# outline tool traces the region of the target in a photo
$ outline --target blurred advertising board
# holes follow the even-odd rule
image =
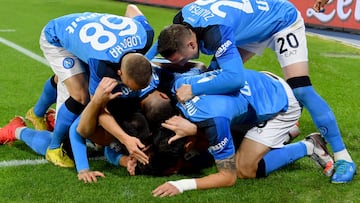
[[[323,28],[328,28],[340,31],[344,31],[351,32],[360,33],[360,0],[330,0],[325,7],[325,11],[321,13],[316,13],[312,8],[314,1],[312,0],[303,1],[295,0],[290,0],[298,9],[301,13],[304,19],[306,25],[314,27]]]
[[[339,31],[353,32],[360,34],[360,0],[329,0],[328,4],[325,7],[325,11],[322,13],[316,13],[312,8],[315,0],[308,0],[304,1],[298,0],[289,0],[296,6],[301,13],[304,19],[306,25],[311,27],[327,29],[333,29]],[[189,3],[194,1],[192,0],[127,0],[127,2],[139,3],[144,4],[167,7],[176,8],[180,8]]]
[[[159,6],[175,8],[180,8],[191,2],[193,2],[193,0],[126,0],[129,2],[145,4]]]

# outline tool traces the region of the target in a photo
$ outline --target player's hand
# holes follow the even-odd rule
[[[119,92],[112,94],[112,91],[118,84],[117,80],[112,78],[106,77],[104,77],[100,82],[91,100],[93,101],[91,102],[97,103],[102,106],[105,106],[108,102],[108,101],[113,99],[121,95],[121,92]]]
[[[169,139],[168,143],[170,144],[174,141],[183,137],[187,136],[196,135],[197,131],[197,126],[186,119],[180,116],[174,116],[172,117],[161,124],[162,126],[163,127],[173,131],[174,133],[175,131],[175,135]]]
[[[181,85],[176,91],[176,95],[177,99],[180,103],[183,103],[191,99],[193,96],[191,86],[192,85],[185,84]]]
[[[315,10],[317,12],[324,12],[325,10],[324,6],[330,1],[328,0],[315,0],[315,2],[313,6],[313,10]]]
[[[159,186],[154,190],[152,192],[153,196],[156,197],[162,197],[173,196],[181,193],[180,192],[174,185],[173,185],[168,182],[165,183]]]
[[[137,160],[135,158],[131,157],[130,157],[127,163],[127,170],[131,176],[134,176],[135,174],[135,169],[137,165]]]
[[[130,156],[133,157],[139,161],[143,164],[148,164],[149,162],[149,157],[140,149],[144,149],[145,147],[145,145],[141,143],[141,142],[138,138],[130,136],[128,136],[124,143],[123,143],[126,147],[128,151]]]
[[[98,182],[97,181],[97,177],[105,177],[105,176],[102,172],[96,171],[83,170],[81,171],[77,174],[78,178],[78,180],[80,180],[84,181],[84,183]]]

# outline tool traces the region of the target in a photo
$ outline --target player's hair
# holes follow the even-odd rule
[[[165,176],[173,174],[177,172],[180,166],[180,162],[184,155],[185,146],[185,139],[180,139],[175,141],[171,144],[168,143],[169,138],[175,135],[174,132],[165,128],[161,127],[161,123],[168,119],[176,114],[175,108],[171,104],[170,100],[163,99],[159,99],[156,95],[161,95],[156,91],[148,95],[145,99],[143,103],[142,108],[150,126],[152,130],[152,138],[153,142],[150,149],[146,152],[150,158],[149,164],[145,165],[138,162],[136,169],[136,174],[152,175],[157,176]]]
[[[142,113],[138,112],[135,112],[129,119],[125,120],[121,123],[120,124],[124,131],[131,136],[137,137],[144,145],[150,144],[150,137],[151,135],[147,121],[145,117]]]
[[[177,24],[173,24],[164,28],[160,33],[158,37],[158,45],[157,50],[160,55],[166,58],[171,56],[172,55],[176,52],[181,51],[185,44],[184,41],[190,37],[191,35],[191,29],[185,26],[186,25]]]
[[[214,162],[213,156],[207,151],[208,143],[207,138],[201,135],[194,137],[193,142],[193,149],[187,152],[185,145],[189,142],[191,137],[184,137],[175,141],[168,145],[168,139],[176,134],[172,131],[162,127],[159,127],[153,134],[153,144],[151,148],[146,152],[150,159],[149,164],[144,165],[138,162],[135,170],[135,174],[141,175],[166,176],[176,174],[191,175],[200,174],[202,169],[207,168],[213,166]]]
[[[172,105],[170,100],[161,99],[157,99],[154,97],[151,98],[152,94],[156,94],[156,92],[152,92],[146,99],[146,102],[143,102],[143,104],[142,108],[147,119],[151,127],[157,128],[163,122],[176,114],[177,111],[175,109]]]
[[[137,53],[129,53],[124,56],[121,63],[121,69],[125,72],[126,72],[127,76],[137,84],[141,89],[147,87],[151,79],[152,73],[152,67],[150,62],[144,55]]]
[[[185,148],[186,138],[182,138],[173,142],[174,143],[168,144],[169,137],[174,136],[174,132],[163,127],[159,127],[153,134],[153,144],[151,150],[146,154],[150,155],[150,159],[149,164],[144,165],[138,162],[135,173],[138,174],[158,176],[166,176],[171,175],[177,173],[181,165],[181,161],[185,153]]]
[[[152,136],[150,131],[149,126],[145,117],[142,113],[138,112],[137,112],[130,115],[126,119],[118,120],[117,121],[118,123],[125,132],[131,136],[138,138],[144,145],[148,145],[152,144]],[[118,152],[122,154],[129,155],[129,153],[125,145],[120,142],[119,140],[115,139],[114,140],[110,145],[110,148],[114,149],[117,153]]]

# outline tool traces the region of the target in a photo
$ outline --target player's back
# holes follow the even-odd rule
[[[288,98],[285,90],[283,86],[279,80],[264,73],[252,70],[247,70],[246,68],[245,72],[246,84],[240,91],[245,97],[248,101],[256,113],[257,118],[257,122],[262,122],[267,120],[274,116],[277,113],[286,111],[288,106]]]
[[[262,41],[270,37],[270,36],[288,26],[294,22],[297,16],[297,10],[289,1],[279,0],[246,0],[248,1],[240,0],[231,0],[227,1],[196,1],[186,6],[182,9],[182,14],[184,21],[194,27],[205,27],[213,25],[221,25],[220,30],[222,26],[232,28],[235,36],[237,46],[249,43]]]
[[[285,90],[280,81],[262,73],[251,70],[245,70],[247,80],[245,86],[233,94],[215,95],[202,95],[196,96],[192,99],[184,103],[178,103],[178,107],[187,118],[194,122],[198,122],[207,119],[217,117],[227,117],[231,122],[234,118],[239,122],[243,121],[259,123],[269,119],[280,112],[287,110],[288,100]],[[183,84],[188,84],[199,83],[210,80],[220,74],[221,70],[215,70],[217,71],[206,72],[200,75],[188,77],[182,77],[176,80],[174,86],[174,91]],[[253,120],[245,120],[251,117]],[[250,105],[252,109],[248,109]],[[249,113],[255,115],[248,115]]]
[[[84,13],[77,13],[66,15],[52,20],[45,26],[45,36],[48,42],[56,46],[62,47],[76,56],[83,61],[87,63],[89,58],[91,58],[113,62],[118,62],[124,54],[130,51],[144,48],[147,41],[146,31],[140,23],[133,19],[125,17],[109,14],[93,13],[88,12]]]

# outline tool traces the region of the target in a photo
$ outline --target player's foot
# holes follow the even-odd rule
[[[323,137],[318,133],[312,133],[305,138],[306,141],[313,143],[314,147],[313,154],[309,155],[311,159],[315,161],[316,164],[323,168],[323,172],[325,175],[330,177],[334,172],[334,163],[333,159],[328,150],[326,146],[326,143]]]
[[[54,129],[55,123],[56,113],[55,109],[50,108],[46,113],[45,115],[45,119],[47,128],[48,131],[52,132]]]
[[[351,181],[356,173],[356,166],[354,162],[348,162],[344,160],[339,160],[335,162],[335,171],[331,179],[331,182],[334,183],[347,183]]]
[[[47,128],[46,121],[44,117],[40,117],[36,116],[34,111],[34,107],[33,107],[29,109],[26,114],[25,118],[31,122],[33,126],[36,130],[47,130]]]
[[[74,161],[70,158],[62,147],[62,145],[60,148],[52,149],[48,148],[46,152],[46,160],[47,160],[53,163],[54,165],[67,168],[73,168],[74,166]]]
[[[5,144],[9,142],[12,142],[16,140],[15,134],[15,130],[20,127],[26,127],[26,124],[23,118],[19,116],[14,117],[9,123],[2,128],[0,130],[0,144]]]

